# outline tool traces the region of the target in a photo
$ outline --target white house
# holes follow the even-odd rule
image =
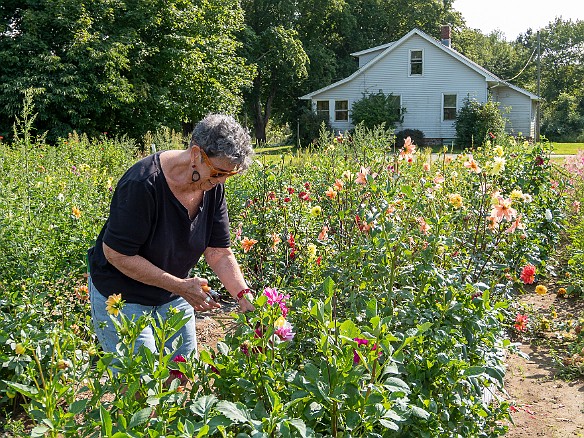
[[[455,126],[456,115],[467,97],[483,103],[491,96],[492,100],[499,103],[506,121],[506,132],[515,135],[521,133],[524,137],[533,138],[535,134],[536,115],[538,96],[504,81],[459,53],[450,47],[450,26],[442,26],[442,42],[415,28],[397,41],[351,54],[359,58],[359,68],[355,73],[344,79],[301,97],[301,99],[310,100],[314,111],[327,116],[333,129],[343,131],[353,128],[351,110],[353,103],[363,98],[364,94],[374,94],[380,91],[387,95],[393,94],[405,110],[403,123],[397,126],[396,131],[408,128],[422,130],[428,143],[449,142],[456,137]]]

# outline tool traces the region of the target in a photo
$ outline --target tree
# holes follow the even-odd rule
[[[138,138],[146,132],[162,125],[177,127],[183,122],[191,122],[212,111],[235,112],[241,104],[241,89],[251,82],[250,68],[235,53],[238,46],[234,33],[242,27],[243,16],[236,0],[211,0],[188,2],[177,0],[121,0],[114,2],[106,0],[66,0],[26,1],[7,0],[0,9],[0,19],[5,30],[0,36],[0,103],[0,132],[7,134],[22,100],[22,90],[30,88],[38,90],[35,106],[39,112],[37,129],[49,131],[49,139],[65,135],[75,129],[94,135],[104,131],[114,134],[127,134]]]
[[[545,107],[541,129],[547,138],[552,138],[557,141],[576,142],[584,139],[584,90],[577,90],[575,95],[571,95],[566,93],[561,93],[558,97],[552,104]]]
[[[362,124],[366,127],[371,129],[383,125],[389,130],[395,128],[396,124],[403,121],[403,114],[405,109],[400,107],[400,101],[392,93],[385,95],[381,90],[375,94],[363,94],[363,98],[353,104],[351,117],[355,124]]]
[[[308,59],[294,26],[296,15],[296,6],[294,1],[288,0],[277,2],[269,0],[246,0],[241,3],[245,11],[245,29],[241,34],[242,48],[241,52],[249,64],[253,65],[256,69],[252,87],[246,93],[247,109],[253,120],[256,142],[266,142],[266,128],[274,106],[284,106],[297,98],[294,91],[298,90],[298,85],[307,75],[307,69]]]
[[[544,99],[543,108],[542,134],[551,139],[561,138],[566,139],[575,139],[584,136],[584,125],[576,121],[584,119],[584,54],[584,21],[563,20],[558,18],[540,31],[541,51],[541,94]],[[536,41],[536,37],[531,36],[531,41]]]
[[[513,78],[519,73],[524,65],[529,59],[529,54],[520,46],[509,43],[504,39],[503,34],[499,31],[494,31],[486,35],[482,34],[479,30],[464,28],[456,31],[452,44],[452,47],[470,59],[499,77],[505,80]]]

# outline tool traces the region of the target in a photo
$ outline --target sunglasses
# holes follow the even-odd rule
[[[210,177],[215,177],[219,178],[227,176],[231,176],[235,175],[239,173],[239,170],[226,171],[215,168],[211,162],[210,162],[209,158],[202,148],[199,148],[200,151],[204,161],[205,161],[206,165],[210,168]]]

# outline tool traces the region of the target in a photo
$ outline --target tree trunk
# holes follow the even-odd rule
[[[271,113],[271,108],[276,91],[275,87],[271,87],[264,109],[263,108],[261,97],[261,80],[259,74],[254,81],[254,87],[256,91],[255,109],[254,126],[256,141],[258,145],[266,142],[266,129]]]

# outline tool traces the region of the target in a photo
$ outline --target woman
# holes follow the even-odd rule
[[[207,279],[197,277],[189,278],[189,273],[202,255],[228,291],[238,302],[243,311],[253,310],[253,306],[245,297],[249,290],[230,247],[229,224],[224,189],[225,179],[248,169],[253,152],[248,134],[231,116],[209,115],[196,124],[188,149],[163,151],[144,158],[131,167],[120,180],[112,199],[109,218],[98,236],[95,246],[89,250],[89,287],[93,322],[97,336],[105,351],[115,351],[119,338],[106,310],[106,299],[113,294],[120,294],[125,302],[122,312],[128,316],[146,313],[165,315],[172,308],[185,311],[191,320],[174,336],[182,336],[182,344],[173,354],[187,356],[196,350],[195,311],[206,311],[220,307],[205,291],[208,287]],[[154,352],[156,348],[152,327],[146,327],[137,339],[137,347],[143,344]],[[169,349],[174,337],[166,344]]]

